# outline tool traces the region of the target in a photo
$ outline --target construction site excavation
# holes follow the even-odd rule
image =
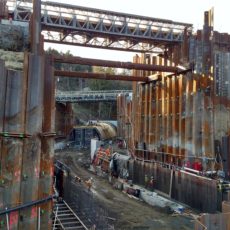
[[[0,229],[13,230],[59,230],[63,229],[92,230],[230,230],[230,34],[214,30],[214,8],[205,10],[203,16],[203,29],[195,29],[193,24],[171,18],[164,19],[155,17],[154,10],[151,17],[116,11],[77,5],[77,1],[63,1],[19,0],[0,0]],[[124,54],[130,55],[130,61],[121,61]],[[90,51],[92,56],[83,56]],[[100,58],[104,51],[108,52]]]

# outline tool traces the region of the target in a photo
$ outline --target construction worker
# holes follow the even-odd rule
[[[149,182],[149,189],[152,191],[154,191],[154,177],[152,175],[151,178]]]
[[[102,156],[104,150],[103,146],[105,145],[101,144],[99,148],[97,150],[94,156],[93,162],[92,162],[96,167],[96,165],[100,165],[100,159]]]
[[[85,182],[86,185],[88,189],[88,191],[90,191],[92,186],[93,180],[92,176],[91,178],[90,178],[86,181]]]
[[[149,179],[147,174],[145,174],[144,183],[145,181],[145,188],[149,187],[148,186]]]
[[[111,156],[110,147],[108,147],[105,151],[106,156],[109,157]]]

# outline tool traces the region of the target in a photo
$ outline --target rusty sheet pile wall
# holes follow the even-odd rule
[[[0,220],[3,227],[10,227],[10,229],[28,229],[35,229],[38,225],[43,229],[50,229],[52,222],[50,216],[52,208],[51,197],[52,199],[52,177],[53,173],[52,164],[53,157],[54,111],[54,83],[52,61],[48,57],[26,54],[24,62],[24,72],[5,69],[4,61],[0,61],[0,108],[0,154],[1,158],[0,177],[0,214]],[[32,205],[33,202],[40,205]],[[8,213],[4,213],[7,209]],[[41,202],[46,199],[46,202]]]
[[[216,214],[204,214],[197,219],[195,223],[195,230],[226,230],[230,229],[230,203],[225,201],[223,202],[222,203],[222,213]]]
[[[185,172],[178,171],[179,167],[185,166],[194,170],[206,172],[212,170],[223,170],[228,179],[230,169],[229,165],[230,151],[230,101],[228,97],[223,97],[214,93],[214,86],[215,79],[211,76],[200,75],[192,72],[176,75],[167,75],[164,73],[140,71],[135,70],[133,75],[142,76],[154,76],[154,81],[146,83],[133,83],[133,97],[132,102],[128,101],[125,97],[118,97],[118,104],[120,115],[118,118],[119,129],[120,135],[124,137],[128,140],[129,146],[135,156],[133,172],[133,178],[134,182],[144,185],[145,175],[152,176],[156,179],[155,185],[157,189],[169,195],[173,198],[202,211],[209,212],[214,212],[220,209],[220,205],[221,197],[217,190],[217,181],[191,175]],[[134,63],[144,63],[164,65],[173,65],[173,63],[166,61],[162,58],[148,55],[134,56]],[[128,105],[132,108],[132,112],[128,112]],[[127,118],[129,121],[130,126],[127,125]]]
[[[215,159],[214,144],[214,113],[213,78],[202,75],[198,75],[191,73],[175,76],[168,76],[162,73],[157,80],[146,84],[139,83],[134,85],[133,101],[132,122],[135,124],[133,133],[134,147],[137,158],[143,158],[147,160],[155,159],[164,162],[176,164],[181,166],[184,160],[192,163],[202,163],[206,170],[210,168]],[[149,57],[140,57],[136,56],[134,61],[138,63],[148,63]],[[149,58],[153,63],[164,64],[164,59],[157,57]],[[159,73],[140,72],[135,74],[146,76]],[[228,124],[223,131],[227,133],[229,129]],[[201,161],[206,158],[205,162]]]

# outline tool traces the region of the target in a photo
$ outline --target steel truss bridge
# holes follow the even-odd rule
[[[190,24],[155,18],[123,13],[85,7],[45,1],[41,3],[41,22],[43,35],[46,42],[67,44],[74,45],[98,48],[139,52],[160,52],[173,46],[179,44],[183,41],[185,31],[192,31],[192,24]],[[14,20],[27,22],[30,20],[33,7],[31,1],[27,0],[8,0],[7,4],[10,14],[12,14]]]
[[[132,95],[132,91],[130,90],[115,90],[109,91],[111,90],[105,91],[107,90],[103,91],[65,91],[67,92],[60,91],[56,91],[56,102],[90,102],[109,101],[115,101],[117,100],[117,96],[121,94],[123,95],[130,96]]]

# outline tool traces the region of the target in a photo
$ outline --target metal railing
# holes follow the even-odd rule
[[[63,188],[64,188],[63,199],[71,210],[75,213],[85,226],[89,229],[112,230],[114,230],[114,225],[109,218],[114,215],[109,211],[92,191],[88,190],[84,183],[76,181],[76,174],[66,165],[60,161],[56,161],[55,166],[57,170],[61,170],[67,172],[64,179]]]

